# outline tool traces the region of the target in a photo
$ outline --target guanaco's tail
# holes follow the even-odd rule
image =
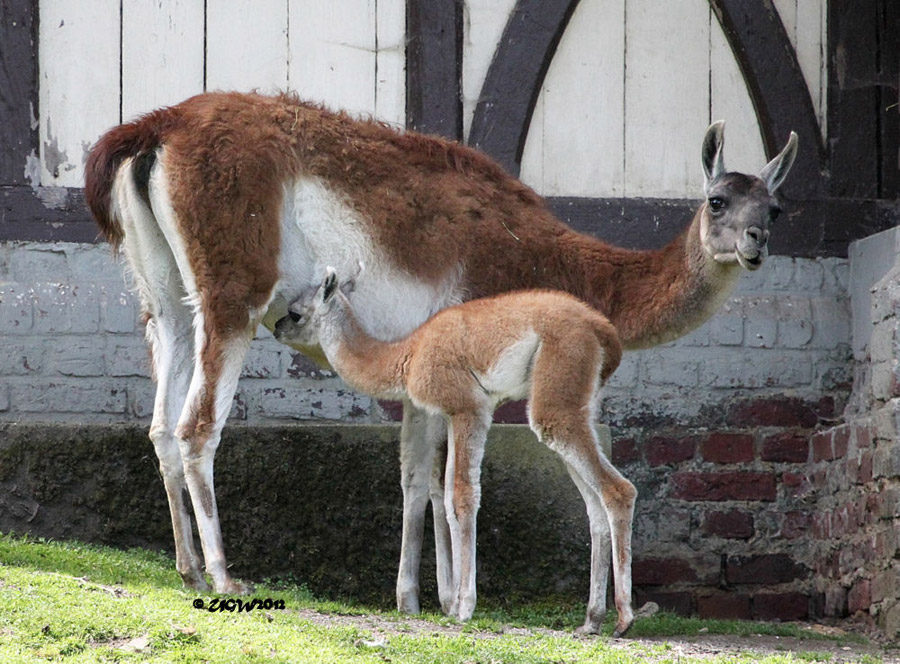
[[[177,108],[165,108],[145,115],[133,122],[120,125],[106,132],[91,149],[85,165],[85,199],[105,238],[114,248],[118,248],[124,237],[121,220],[117,218],[112,205],[112,190],[116,175],[123,162],[130,157],[135,159],[132,174],[139,191],[146,195],[150,170],[155,160],[156,149],[161,145],[166,134],[180,122],[180,115]]]
[[[604,360],[600,375],[602,383],[605,383],[608,379],[618,367],[621,361],[623,350],[622,344],[618,333],[615,327],[606,317],[598,313],[597,316],[597,323],[595,327],[595,332],[604,350]]]

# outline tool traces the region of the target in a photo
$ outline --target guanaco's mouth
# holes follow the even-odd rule
[[[766,256],[765,250],[759,250],[753,258],[746,256],[739,248],[735,252],[735,256],[742,267],[752,271],[760,268]]]
[[[732,264],[736,262],[746,269],[752,271],[759,269],[766,258],[767,252],[764,250],[758,251],[756,255],[752,257],[747,256],[741,250],[737,249],[733,252],[726,252],[714,254],[713,258],[717,262],[724,264]]]

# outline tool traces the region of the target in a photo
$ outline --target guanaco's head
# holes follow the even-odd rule
[[[724,121],[718,121],[707,129],[702,148],[702,163],[705,177],[704,184],[705,201],[700,210],[700,239],[706,253],[716,261],[725,264],[737,263],[749,270],[757,270],[768,255],[769,227],[781,212],[776,193],[788,174],[797,152],[797,135],[793,131],[783,150],[762,169],[758,176],[726,172],[722,154]]]
[[[307,290],[289,305],[288,314],[276,323],[274,331],[275,338],[288,345],[299,348],[313,347],[320,344],[322,332],[341,322],[337,318],[343,315],[343,306],[346,302],[345,298],[353,289],[356,279],[349,279],[340,284],[334,267],[328,266],[322,282],[318,287]]]

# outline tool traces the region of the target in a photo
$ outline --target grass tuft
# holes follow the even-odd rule
[[[474,619],[462,627],[442,615],[422,615],[413,620],[400,614],[379,612],[350,603],[319,601],[303,586],[283,581],[260,584],[253,597],[284,601],[285,609],[258,609],[248,612],[211,611],[194,608],[194,602],[201,599],[207,607],[217,598],[183,590],[170,558],[143,550],[120,551],[103,547],[0,534],[0,662],[255,662],[397,662],[453,664],[467,662],[568,663],[595,662],[600,664],[679,661],[670,644],[638,641],[616,642],[606,638],[572,638],[571,631],[582,622],[584,607],[555,601],[526,605],[481,603]],[[696,635],[702,628],[713,634],[768,634],[811,637],[797,626],[684,619],[667,613],[635,623],[632,636],[665,636]],[[713,656],[710,663],[762,661],[766,664],[829,661],[814,654],[781,653],[767,656],[750,653],[745,656]],[[874,657],[864,664],[879,664]]]

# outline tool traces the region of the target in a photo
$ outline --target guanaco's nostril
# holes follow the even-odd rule
[[[299,323],[301,319],[301,315],[293,311],[289,311],[288,315],[294,323]]]
[[[768,232],[764,231],[764,230],[757,227],[751,227],[745,230],[745,234],[750,238],[754,240],[758,246],[763,246],[766,244],[768,237]]]

